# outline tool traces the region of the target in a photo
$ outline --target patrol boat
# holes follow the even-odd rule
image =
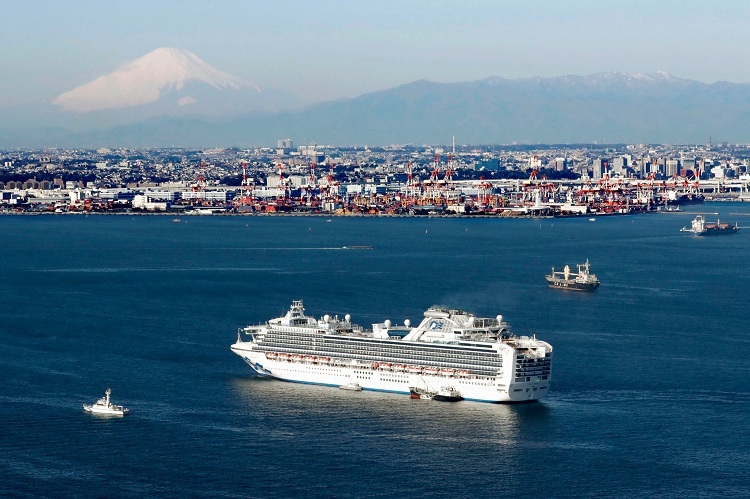
[[[117,416],[123,416],[129,414],[129,409],[119,405],[113,404],[110,399],[111,389],[107,388],[105,392],[105,397],[99,398],[95,404],[83,404],[83,408],[86,412],[98,415]]]

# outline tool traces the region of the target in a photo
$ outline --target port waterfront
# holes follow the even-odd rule
[[[133,206],[132,202],[119,203],[92,198],[70,203],[66,200],[33,202],[12,205],[0,206],[0,214],[22,214],[31,215],[54,214],[85,214],[195,216],[205,215],[220,216],[338,216],[477,217],[565,217],[621,215],[680,210],[679,205],[700,203],[705,199],[716,201],[747,201],[742,194],[727,194],[717,197],[692,194],[671,196],[672,199],[655,197],[642,200],[631,198],[627,193],[612,199],[596,199],[586,202],[542,200],[537,192],[534,200],[510,202],[504,197],[497,195],[489,205],[478,205],[475,198],[452,203],[429,204],[392,198],[384,202],[382,198],[378,202],[356,199],[346,204],[338,202],[312,203],[286,198],[232,201],[223,203],[209,202],[171,204],[159,201],[157,206]]]
[[[338,185],[325,185],[303,191],[286,188],[272,188],[266,187],[234,190],[226,187],[169,191],[118,189],[105,191],[78,189],[55,191],[53,196],[40,196],[38,192],[24,197],[8,197],[0,207],[1,214],[116,214],[213,215],[382,216],[561,217],[618,215],[680,210],[679,205],[700,203],[704,200],[725,201],[750,201],[746,184],[734,191],[719,190],[709,182],[660,182],[605,178],[595,183],[587,180],[571,181],[532,180],[496,183],[485,180],[455,183],[387,186],[384,193],[350,194]]]
[[[0,213],[153,213],[205,215],[232,214],[263,215],[276,214],[440,216],[549,217],[626,214],[675,209],[676,205],[712,200],[750,200],[747,147],[677,147],[640,145],[566,148],[509,147],[492,153],[468,146],[447,155],[443,147],[351,148],[304,146],[295,151],[283,149],[185,151],[181,150],[134,151],[125,150],[0,152]]]

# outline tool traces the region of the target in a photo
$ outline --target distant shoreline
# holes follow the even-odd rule
[[[0,212],[0,216],[60,216],[67,217],[110,216],[148,216],[180,218],[242,217],[258,217],[262,218],[295,217],[338,218],[427,218],[461,218],[470,219],[474,218],[497,219],[583,219],[597,217],[616,217],[654,213],[662,213],[657,211],[649,212],[609,213],[593,213],[577,215],[566,215],[494,214],[411,214],[373,214],[363,213],[341,214],[311,213],[224,213],[202,214],[188,214],[153,212],[124,212],[120,213],[104,212],[67,212],[63,213],[43,212],[20,212],[16,213]],[[667,213],[683,213],[681,212],[663,212]]]

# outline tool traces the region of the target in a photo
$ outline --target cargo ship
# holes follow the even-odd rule
[[[702,215],[697,215],[695,219],[692,222],[690,228],[684,227],[680,231],[686,232],[690,232],[696,235],[702,236],[723,235],[733,234],[739,231],[739,226],[735,223],[734,225],[726,223],[722,223],[717,219],[717,223],[706,222]]]
[[[595,274],[590,273],[590,266],[588,258],[584,264],[578,264],[578,273],[571,272],[570,268],[567,264],[562,271],[555,271],[553,266],[550,274],[545,276],[546,281],[551,288],[565,289],[579,291],[594,291],[600,286],[600,282]]]

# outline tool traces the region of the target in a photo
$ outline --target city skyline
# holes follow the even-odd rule
[[[287,92],[309,102],[349,98],[423,79],[443,83],[474,80],[495,76],[510,78],[552,77],[572,74],[583,75],[609,71],[653,73],[659,71],[708,83],[719,81],[750,82],[750,68],[738,63],[750,36],[742,23],[750,12],[750,4],[729,0],[710,5],[695,0],[650,2],[634,0],[611,5],[586,0],[570,6],[544,0],[533,4],[483,1],[383,2],[368,4],[328,1],[310,3],[293,0],[269,3],[190,1],[164,1],[154,5],[139,1],[109,5],[81,0],[63,4],[32,2],[10,4],[4,8],[8,24],[0,35],[4,49],[0,53],[1,108],[37,102],[50,102],[55,96],[109,72],[158,47],[180,47],[195,53],[220,69],[268,88]]]

